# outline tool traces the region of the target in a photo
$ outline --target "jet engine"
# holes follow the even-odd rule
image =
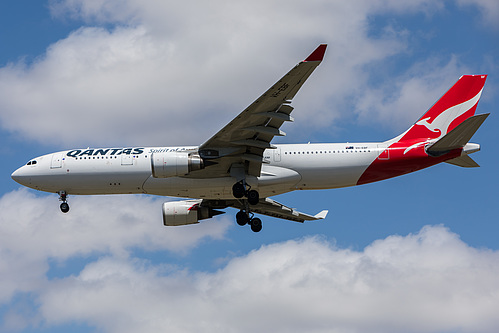
[[[199,223],[199,220],[207,219],[225,212],[220,211],[207,207],[201,206],[201,200],[186,200],[182,201],[167,202],[163,203],[162,211],[163,213],[163,221],[165,226],[175,226],[193,224]]]
[[[203,161],[199,155],[195,153],[183,152],[175,152],[164,152],[154,153],[151,155],[152,175],[156,178],[162,178],[184,176],[193,171],[199,170],[204,168],[204,164]]]

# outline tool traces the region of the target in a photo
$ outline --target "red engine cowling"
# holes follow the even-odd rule
[[[202,200],[187,200],[181,201],[165,202],[162,207],[163,215],[163,221],[165,226],[178,226],[199,223],[199,220],[207,219],[219,214],[223,214],[224,212],[215,210],[211,208],[200,206]]]
[[[204,165],[203,161],[199,155],[195,153],[181,152],[177,152],[160,152],[151,154],[152,175],[156,178],[162,178],[184,176],[193,171],[203,169]]]

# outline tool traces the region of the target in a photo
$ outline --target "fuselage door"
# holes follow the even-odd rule
[[[121,157],[121,165],[133,165],[133,156],[130,154],[122,154]]]
[[[62,153],[56,153],[52,155],[51,165],[51,169],[60,168],[62,167]]]
[[[384,144],[378,144],[377,146],[380,154],[378,155],[378,159],[381,160],[389,160],[390,156],[389,157],[389,152],[388,145]]]
[[[273,150],[274,152],[274,162],[280,162],[281,160],[281,149],[279,148],[277,148]]]

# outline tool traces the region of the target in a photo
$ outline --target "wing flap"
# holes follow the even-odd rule
[[[296,209],[289,207],[274,200],[269,198],[264,198],[256,205],[251,205],[251,211],[255,213],[273,217],[298,222],[313,221],[323,219],[327,216],[328,211],[324,210],[319,213],[315,215],[311,215],[297,211]],[[235,200],[230,200],[226,201],[227,206],[239,209],[246,208],[241,201]]]

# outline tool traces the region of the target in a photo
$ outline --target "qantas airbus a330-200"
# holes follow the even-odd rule
[[[268,198],[271,196],[297,190],[341,188],[374,182],[409,173],[443,162],[463,167],[479,167],[468,155],[480,150],[480,145],[468,142],[489,114],[474,115],[484,86],[486,75],[464,75],[413,125],[404,133],[388,141],[375,143],[271,144],[272,138],[286,134],[280,129],[284,122],[293,122],[291,101],[307,79],[323,59],[327,47],[322,44],[217,133],[200,146],[172,147],[143,147],[76,149],[58,152],[34,158],[11,174],[15,181],[30,188],[59,194],[61,212],[69,212],[68,194],[81,195],[143,193],[194,199],[163,203],[163,221],[166,226],[189,225],[222,213],[221,209],[232,207],[238,209],[236,220],[239,225],[249,225],[254,232],[262,230],[262,221],[254,213],[300,222],[324,219],[327,213],[326,209],[315,215],[305,214]]]

